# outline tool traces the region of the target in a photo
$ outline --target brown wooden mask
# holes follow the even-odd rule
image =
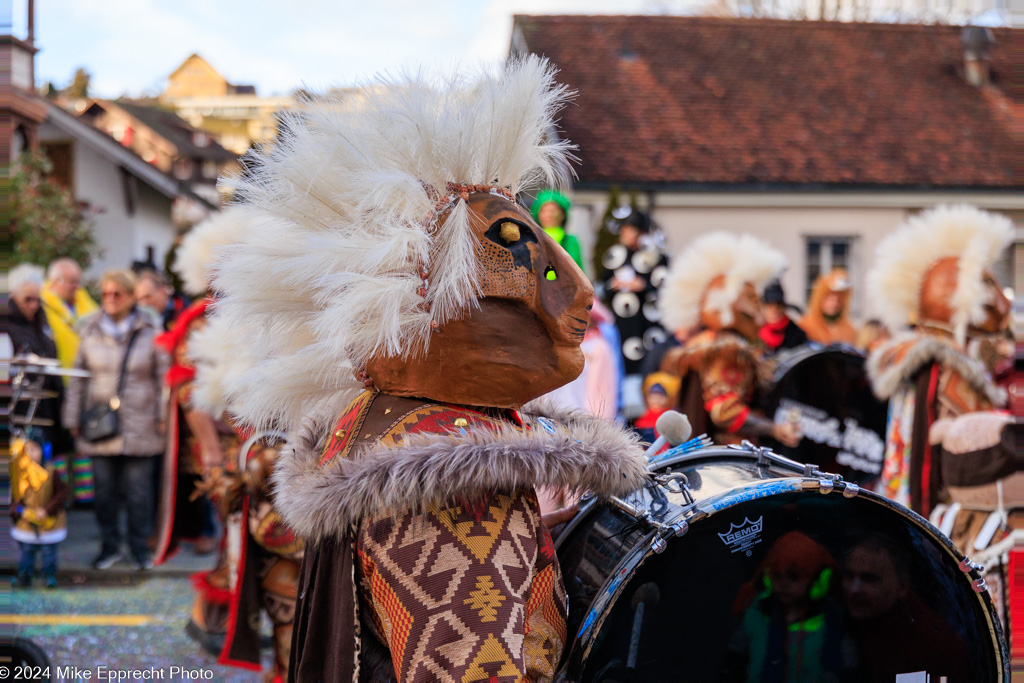
[[[951,325],[954,313],[951,302],[957,286],[959,266],[957,257],[947,257],[936,262],[926,274],[922,283],[919,302],[919,320],[922,324],[933,323],[939,323],[947,326]]]
[[[427,353],[412,358],[378,357],[367,363],[366,372],[379,390],[386,393],[466,405],[515,408],[575,379],[582,372],[584,359],[579,346],[587,329],[594,288],[569,255],[535,223],[527,210],[503,197],[480,192],[469,195],[470,223],[478,238],[477,255],[480,265],[480,299],[458,320],[452,320],[432,332]]]
[[[731,304],[733,322],[728,325],[723,324],[720,313],[706,308],[706,303],[709,293],[724,286],[726,276],[720,275],[712,279],[701,301],[701,308],[700,319],[703,326],[711,330],[732,329],[747,339],[753,341],[758,338],[758,332],[763,322],[760,298],[753,284],[746,283],[740,294]]]
[[[936,323],[951,325],[954,313],[951,303],[958,284],[959,268],[959,261],[957,257],[948,257],[938,261],[928,271],[922,284],[919,303],[919,322],[923,324]],[[987,296],[984,304],[985,318],[981,323],[969,325],[969,333],[985,335],[997,333],[1006,329],[1009,323],[1010,303],[1002,291],[991,272],[987,269],[981,274]]]

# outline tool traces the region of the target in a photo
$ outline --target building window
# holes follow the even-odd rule
[[[832,269],[841,267],[851,272],[853,243],[854,237],[830,237],[806,237],[806,282],[805,301],[809,301],[811,292],[815,282],[821,274],[830,272]]]

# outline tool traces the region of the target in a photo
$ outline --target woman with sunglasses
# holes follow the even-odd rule
[[[102,536],[102,549],[92,565],[98,569],[107,569],[121,558],[120,509],[125,508],[128,519],[128,543],[136,568],[142,570],[153,567],[148,541],[153,529],[155,511],[152,480],[159,455],[164,449],[164,407],[162,396],[162,383],[169,361],[165,353],[153,344],[159,331],[150,317],[137,310],[134,294],[136,279],[130,271],[110,271],[100,280],[101,312],[86,319],[80,330],[81,341],[74,367],[89,370],[90,378],[72,378],[63,412],[65,423],[76,438],[78,451],[92,456],[95,486],[95,508]],[[107,406],[117,413],[115,433],[98,435],[83,428],[83,412],[105,410]]]

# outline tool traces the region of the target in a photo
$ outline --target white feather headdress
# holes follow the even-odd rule
[[[673,260],[669,274],[659,295],[659,307],[663,320],[670,330],[689,329],[695,326],[700,318],[702,298],[706,310],[718,313],[723,324],[733,324],[732,304],[740,295],[746,283],[751,282],[760,294],[768,283],[779,275],[786,265],[784,256],[766,242],[751,235],[715,232],[701,236]],[[720,275],[724,275],[724,285],[704,295],[711,281]]]
[[[994,263],[1013,240],[1013,224],[1008,218],[967,205],[935,207],[910,218],[877,245],[874,265],[867,277],[867,287],[870,298],[881,319],[895,332],[916,321],[924,279],[930,269],[940,260],[950,257],[958,258],[959,268],[957,286],[950,305],[954,312],[952,324],[956,338],[963,342],[969,323],[983,321],[986,293],[982,279],[982,272]]]
[[[210,287],[215,251],[218,247],[235,242],[242,236],[245,207],[226,207],[195,226],[185,235],[177,252],[173,269],[182,279],[186,291],[193,295],[203,295]]]
[[[210,316],[208,324],[189,335],[187,353],[196,370],[190,400],[193,408],[218,416],[228,410],[228,397],[232,391],[232,383],[255,365],[254,348],[244,342],[244,338],[237,329],[230,329],[223,318]]]
[[[496,186],[513,195],[532,183],[564,184],[571,145],[551,138],[555,115],[570,94],[554,81],[554,71],[545,60],[533,56],[510,62],[501,72],[436,80],[420,74],[392,80],[343,99],[315,98],[285,116],[276,143],[247,157],[247,174],[236,181],[239,198],[272,217],[248,232],[243,244],[217,270],[215,287],[225,296],[216,313],[229,328],[256,330],[247,342],[258,348],[263,359],[243,376],[229,397],[231,411],[247,423],[262,427],[274,422],[293,426],[299,418],[334,408],[339,393],[354,389],[353,370],[377,354],[409,356],[425,350],[431,327],[461,316],[478,298],[477,240],[469,224],[470,214],[454,183]],[[448,212],[442,227],[436,219]]]

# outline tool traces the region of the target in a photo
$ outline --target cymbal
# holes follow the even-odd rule
[[[17,415],[11,415],[9,419],[12,425],[25,426],[33,426],[48,427],[54,425],[54,420],[43,418],[32,418],[30,421],[23,416]]]
[[[72,368],[57,367],[46,365],[32,365],[30,364],[15,366],[12,362],[11,367],[16,370],[22,370],[27,375],[39,375],[87,378],[91,376],[90,372],[82,369]]]
[[[59,366],[60,362],[57,358],[51,358],[41,357],[35,354],[20,354],[12,357],[9,362],[11,366]]]

